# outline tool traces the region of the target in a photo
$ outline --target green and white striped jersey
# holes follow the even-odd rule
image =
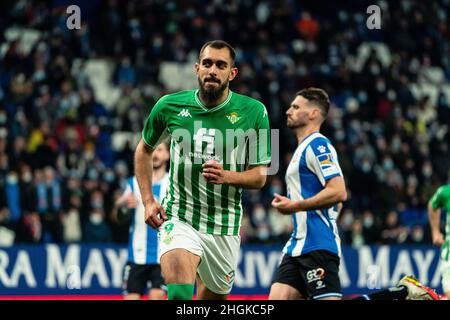
[[[439,188],[432,197],[430,201],[433,209],[438,209],[440,208],[446,210],[447,212],[445,231],[445,239],[443,244],[441,247],[441,258],[446,261],[450,263],[450,185],[444,185]]]
[[[251,165],[270,164],[270,132],[268,116],[265,106],[255,99],[229,91],[227,98],[223,103],[213,108],[206,108],[198,97],[198,90],[188,90],[164,96],[156,103],[145,123],[142,135],[144,142],[153,149],[165,138],[170,136],[171,140],[170,180],[168,192],[162,202],[168,218],[187,222],[200,232],[219,235],[237,235],[241,224],[242,214],[241,195],[243,189],[230,185],[217,185],[207,182],[201,174],[203,163],[210,159],[222,164],[224,169],[240,172],[246,170]]]

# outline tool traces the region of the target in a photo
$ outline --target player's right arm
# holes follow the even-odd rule
[[[440,198],[441,188],[436,192],[431,199],[428,204],[428,214],[430,226],[432,234],[432,240],[434,245],[442,245],[444,241],[444,237],[440,230],[440,217],[441,213],[440,208]]]
[[[274,193],[274,199],[272,202],[272,206],[276,208],[281,214],[290,214],[301,211],[315,210],[325,208],[329,208],[335,205],[339,205],[346,200],[347,196],[344,180],[342,176],[336,176],[326,182],[325,188],[312,197],[306,199],[295,201],[291,200],[288,198]]]
[[[150,147],[141,139],[135,151],[135,173],[139,186],[145,211],[145,222],[154,228],[158,228],[167,218],[163,209],[156,199],[154,197],[152,190],[152,184],[153,164],[152,157],[154,149]],[[161,216],[157,215],[161,212]]]
[[[155,199],[152,190],[152,185],[153,163],[152,159],[154,150],[167,135],[167,123],[164,117],[164,96],[155,105],[152,109],[149,116],[146,121],[142,133],[142,138],[136,148],[134,161],[135,167],[135,173],[145,210],[145,222],[154,228],[158,228],[167,218],[163,208]]]

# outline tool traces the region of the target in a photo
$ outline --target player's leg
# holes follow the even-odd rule
[[[197,268],[200,262],[200,258],[202,255],[202,249],[194,229],[187,224],[179,221],[166,221],[159,229],[159,251],[161,268],[167,288],[167,295],[169,300],[191,300],[193,295]]]
[[[406,299],[408,295],[408,289],[404,286],[399,286],[377,291],[373,293],[361,295],[351,300],[406,300]]]
[[[151,264],[153,265],[149,265],[148,272],[148,280],[151,285],[150,287],[149,294],[149,300],[163,300],[167,292],[167,287],[165,284],[162,274],[161,270],[161,266],[157,264]]]
[[[167,252],[161,256],[161,266],[165,281],[167,283],[168,293],[168,300],[188,300],[192,299],[197,267],[200,261],[200,257],[184,249],[174,249]]]
[[[197,300],[227,300],[228,296],[228,294],[219,294],[215,293],[208,289],[199,276],[197,274]]]
[[[127,263],[124,272],[124,300],[140,300],[144,292],[146,283],[145,270],[140,266],[136,264],[132,263]]]
[[[125,301],[126,300],[139,300],[141,299],[141,295],[140,294],[130,293],[129,293],[124,296]]]
[[[206,299],[221,300],[227,299],[233,285],[239,256],[240,240],[240,236],[225,236],[199,233],[203,250],[202,260],[197,271],[198,275],[197,290],[197,299],[202,300]]]
[[[442,285],[444,293],[447,299],[450,299],[450,262],[442,260]]]
[[[296,259],[288,255],[284,254],[274,276],[270,290],[269,296],[269,300],[297,300],[304,299],[304,285],[303,280],[300,273],[300,265]]]
[[[295,288],[287,284],[277,282],[272,284],[269,295],[269,300],[299,300],[303,299],[303,297],[299,291]]]
[[[440,300],[439,296],[431,289],[422,284],[416,279],[412,276],[404,276],[399,282],[397,286],[382,290],[380,290],[370,294],[363,295],[354,299],[355,300]]]
[[[152,287],[149,292],[149,300],[163,300],[165,296],[166,292],[165,290],[157,288],[153,289]]]

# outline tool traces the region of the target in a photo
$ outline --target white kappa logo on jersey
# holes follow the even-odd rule
[[[322,145],[321,145],[317,147],[317,149],[320,153],[324,153],[326,151],[326,147]]]
[[[182,109],[178,115],[178,116],[187,117],[192,117],[189,111],[187,110],[189,109]]]

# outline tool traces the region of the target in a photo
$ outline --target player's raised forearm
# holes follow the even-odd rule
[[[344,181],[342,177],[336,177],[329,181],[323,190],[314,196],[310,198],[304,200],[298,201],[298,207],[299,211],[315,210],[317,209],[328,208],[335,205],[345,201],[347,197]]]
[[[154,201],[152,189],[152,181],[153,167],[152,158],[153,150],[145,144],[142,138],[136,149],[135,154],[134,162],[135,168],[135,174],[139,187],[142,197],[143,204],[146,205]]]
[[[267,170],[266,166],[257,166],[243,172],[227,171],[227,183],[231,185],[247,189],[259,189],[263,187],[266,181],[266,170]]]

